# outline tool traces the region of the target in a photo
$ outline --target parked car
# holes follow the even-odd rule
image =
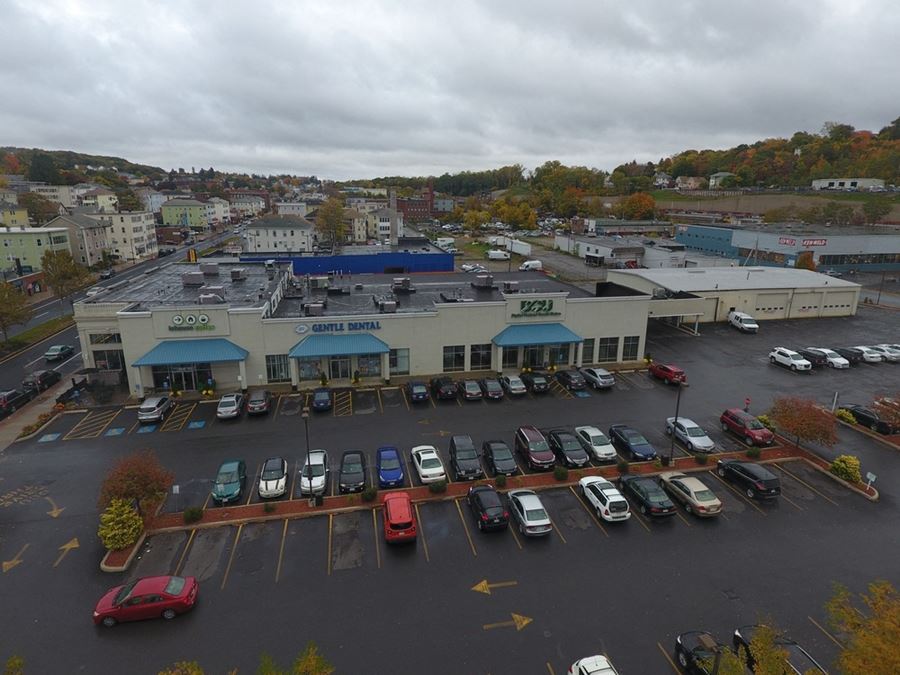
[[[602,655],[595,655],[580,659],[571,665],[568,671],[568,675],[618,675],[618,671],[613,666],[607,657]]]
[[[496,400],[501,400],[504,396],[504,391],[499,381],[493,378],[485,378],[480,381],[481,390],[485,398]]]
[[[480,400],[482,397],[482,391],[479,383],[475,380],[465,380],[459,388],[459,392],[464,400]]]
[[[649,365],[649,374],[669,384],[679,385],[687,381],[686,375],[683,369],[677,366],[670,364],[663,364],[654,362]]]
[[[881,355],[882,361],[886,362],[895,363],[900,362],[900,351],[888,345],[882,344],[870,346],[867,348]]]
[[[846,359],[852,364],[857,364],[864,361],[864,353],[860,350],[853,347],[839,347],[833,350]]]
[[[660,485],[677,501],[681,502],[687,512],[702,517],[710,517],[719,515],[723,508],[722,502],[716,497],[715,493],[698,478],[675,471],[661,473],[659,477]]]
[[[5,416],[11,414],[31,400],[37,392],[31,389],[27,389],[23,391],[15,390],[11,390],[0,392],[0,413]]]
[[[181,614],[186,613],[194,607],[199,593],[199,583],[195,577],[157,576],[140,578],[123,585],[116,586],[107,591],[99,600],[93,612],[93,624],[112,627],[119,623],[154,618],[170,620]]]
[[[521,534],[528,536],[541,536],[549,534],[552,529],[551,521],[547,512],[537,494],[531,490],[520,489],[509,491],[508,496],[510,507],[509,511]]]
[[[45,352],[44,357],[48,362],[65,360],[74,354],[74,348],[69,345],[53,345]]]
[[[220,465],[217,472],[211,497],[214,504],[222,505],[241,501],[246,481],[246,468],[244,460],[227,460]]]
[[[774,433],[768,429],[754,415],[737,408],[726,409],[720,416],[723,431],[730,431],[742,439],[745,444],[752,446],[764,446],[771,445],[774,441]]]
[[[855,349],[862,354],[862,361],[869,363],[879,363],[884,360],[882,354],[872,348],[865,346],[856,346],[852,348]]]
[[[608,434],[613,446],[631,459],[637,461],[646,461],[656,459],[657,453],[655,449],[645,437],[638,431],[624,424],[616,424],[610,426]]]
[[[507,529],[509,522],[509,513],[504,506],[498,493],[491,484],[484,485],[472,485],[467,494],[467,502],[475,518],[478,529],[483,531]]]
[[[415,514],[409,495],[405,492],[395,492],[384,495],[383,504],[384,508],[383,525],[386,543],[396,543],[414,541],[417,535],[417,526]]]
[[[858,424],[865,426],[883,435],[890,435],[900,433],[900,425],[893,424],[888,420],[883,420],[876,410],[853,404],[849,404],[840,406],[853,414]]]
[[[577,437],[571,432],[563,430],[551,430],[548,434],[547,439],[551,449],[554,453],[560,465],[572,468],[579,468],[590,464],[590,458]]]
[[[613,484],[606,479],[598,476],[588,476],[579,479],[579,486],[583,496],[593,508],[598,517],[606,521],[614,522],[627,520],[632,515],[627,501]]]
[[[723,644],[706,631],[689,631],[676,636],[675,643],[675,653],[676,661],[686,675],[712,675],[716,652],[728,650],[728,646]]]
[[[592,426],[580,426],[575,428],[575,434],[581,443],[583,448],[596,460],[602,462],[615,462],[618,457],[615,449],[610,440],[599,428]]]
[[[660,517],[675,515],[676,511],[674,504],[658,484],[651,478],[633,475],[623,475],[619,480],[620,491],[627,497],[635,500],[641,513],[645,515]]]
[[[403,467],[398,449],[392,446],[385,446],[378,448],[376,454],[376,471],[378,478],[378,489],[394,488],[403,486],[405,479]]]
[[[266,460],[263,465],[260,475],[258,487],[258,493],[260,498],[275,498],[283,496],[286,492],[287,487],[288,467],[287,461],[283,458],[279,457],[274,457]]]
[[[549,392],[549,379],[543,372],[537,371],[532,371],[530,372],[524,372],[520,374],[520,378],[527,388],[530,391],[534,394]]]
[[[330,472],[327,452],[321,448],[307,453],[300,471],[299,490],[300,495],[324,495],[327,489],[328,477]]]
[[[773,643],[776,648],[787,653],[786,663],[788,667],[784,672],[809,674],[814,672],[827,673],[824,667],[819,663],[796,641],[784,635],[776,635]],[[754,634],[760,627],[759,625],[750,625],[736,628],[733,635],[733,643],[734,649],[752,672],[755,667],[755,660],[752,655],[751,646]]]
[[[780,365],[789,368],[793,371],[806,371],[811,370],[812,364],[797,352],[783,347],[775,347],[769,354],[770,363]]]
[[[416,381],[411,381],[406,384],[406,391],[409,401],[413,403],[426,402],[430,400],[429,390],[424,383]]]
[[[556,379],[561,385],[570,391],[582,390],[586,388],[586,382],[584,377],[577,369],[564,369],[566,370],[561,370],[556,373]]]
[[[579,369],[587,383],[595,389],[607,389],[612,388],[615,384],[615,379],[613,375],[605,369],[596,367],[588,367]]]
[[[751,316],[745,313],[732,310],[728,315],[728,323],[742,332],[751,333],[757,333],[759,328],[757,321]]]
[[[803,355],[808,353],[815,354],[819,354],[825,358],[825,365],[832,368],[839,369],[846,369],[850,367],[850,361],[846,358],[835,351],[822,347],[806,347],[805,350],[800,350]],[[810,360],[808,356],[806,357]]]
[[[22,384],[24,391],[42,392],[61,380],[61,374],[55,370],[39,370],[31,373],[24,378]]]
[[[527,394],[527,388],[521,379],[515,375],[504,375],[499,379],[504,390],[509,394],[513,396],[519,396]]]
[[[231,393],[222,396],[218,403],[216,413],[217,418],[221,420],[234,419],[238,417],[242,414],[244,405],[244,396],[240,393]]]
[[[765,499],[776,498],[781,493],[780,482],[776,475],[760,464],[733,459],[722,459],[717,462],[717,473],[720,477],[730,480],[745,490],[748,498]]]
[[[686,447],[688,451],[692,452],[696,451],[709,453],[715,450],[715,444],[703,429],[691,419],[683,417],[671,417],[666,419],[666,435],[672,435]]]
[[[157,258],[162,258],[173,254],[176,252],[176,248],[171,247],[158,248]]]
[[[366,487],[367,478],[366,461],[365,454],[359,450],[346,450],[342,455],[339,473],[339,492],[342,494],[349,493],[362,492]]]
[[[518,466],[509,447],[504,441],[498,440],[488,440],[483,443],[482,450],[486,463],[490,470],[495,476],[501,474],[509,476],[513,475],[519,472]]]
[[[333,401],[332,392],[326,388],[318,388],[314,390],[312,397],[312,409],[315,411],[326,411],[331,409],[333,405]]]
[[[455,480],[475,480],[483,477],[484,473],[479,458],[478,452],[470,436],[466,435],[453,435],[450,440],[449,448],[450,464]]]
[[[536,427],[529,425],[518,427],[514,441],[516,452],[520,454],[528,467],[538,470],[549,470],[553,468],[555,460],[554,455],[545,437]]]
[[[248,415],[253,415],[266,414],[270,411],[273,401],[273,397],[270,391],[257,389],[250,392],[247,402],[247,411]]]
[[[820,352],[819,350],[806,348],[803,348],[796,350],[801,356],[811,363],[813,367],[823,367],[828,366],[828,360],[824,353]]]
[[[422,445],[412,448],[411,453],[412,462],[422,484],[434,483],[446,480],[446,473],[443,464],[437,451],[433,446],[427,445]]]
[[[168,396],[152,396],[145,399],[138,409],[138,422],[142,424],[150,422],[163,422],[167,413],[174,405],[174,400]]]
[[[431,380],[431,390],[432,394],[435,398],[444,400],[449,399],[455,399],[458,395],[458,384],[449,377],[438,377]]]
[[[99,279],[103,280],[107,279],[111,279],[115,274],[115,269],[110,267],[100,271],[99,275]]]

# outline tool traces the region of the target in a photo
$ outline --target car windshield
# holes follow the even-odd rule
[[[145,404],[140,407],[140,412],[152,412],[157,408],[156,404]]]
[[[604,434],[600,433],[598,434],[594,434],[590,436],[590,440],[591,444],[596,446],[601,445],[609,445],[609,440]]]
[[[479,391],[479,386],[477,382],[471,381],[466,381],[465,386],[466,390],[470,392],[475,391]]]
[[[312,464],[305,466],[304,465],[303,476],[309,478],[311,475],[313,478],[323,476],[325,473],[325,469],[324,465],[320,464]]]
[[[383,459],[381,463],[381,468],[384,469],[391,470],[399,468],[400,466],[399,460],[397,458],[389,457]]]
[[[710,501],[714,501],[717,499],[715,495],[711,490],[707,489],[702,489],[704,490],[699,490],[694,493],[695,498],[699,501],[707,502]]]
[[[458,448],[456,454],[458,459],[476,459],[477,455],[474,448]]]
[[[329,401],[330,399],[330,394],[327,392],[316,392],[314,395],[314,400],[318,402]]]
[[[582,449],[580,443],[576,439],[572,438],[567,438],[562,440],[562,446],[565,451],[581,451]]]
[[[226,399],[228,400],[223,400],[219,403],[219,407],[222,408],[228,408],[235,407],[237,402],[233,399]]]
[[[648,441],[640,434],[636,433],[626,434],[627,441],[632,445],[649,445]]]
[[[704,437],[707,435],[702,428],[696,426],[694,427],[688,427],[686,430],[688,436],[693,437]]]
[[[237,470],[228,470],[220,472],[217,478],[217,483],[222,484],[237,482],[238,478]]]
[[[542,376],[534,376],[533,375],[532,380],[534,384],[546,384],[547,382],[546,378]]]
[[[164,592],[170,595],[177,595],[181,593],[185,585],[185,579],[181,577],[172,576],[167,583]]]
[[[258,403],[262,402],[266,400],[266,396],[263,394],[255,394],[250,397],[250,402],[257,403]]]
[[[526,509],[526,520],[530,521],[543,520],[549,519],[546,512],[542,507],[537,509]]]
[[[803,356],[799,354],[791,354],[790,357],[793,360],[804,360]]]
[[[487,380],[485,384],[487,389],[494,391],[501,389],[499,383],[495,380]]]
[[[413,385],[411,389],[412,389],[412,392],[417,394],[421,393],[425,393],[426,389],[424,385]]]
[[[530,450],[537,452],[544,452],[549,451],[549,444],[544,440],[539,441],[535,441],[530,444]]]
[[[492,454],[495,460],[512,459],[512,454],[508,447],[495,445],[491,447]]]
[[[430,469],[439,468],[442,466],[440,461],[435,458],[424,458],[421,463],[423,469]]]
[[[828,358],[834,359],[835,358],[841,358],[840,355],[833,351],[829,350],[822,350],[822,353]]]
[[[512,386],[518,387],[522,386],[522,381],[517,377],[512,377],[508,378],[509,385]]]
[[[113,601],[113,604],[118,605],[125,601],[129,596],[136,585],[137,581],[132,582],[122,587],[116,595]]]
[[[654,486],[646,491],[646,496],[648,501],[655,504],[661,504],[668,501],[666,494],[660,489]]]
[[[363,469],[362,468],[362,464],[357,457],[351,457],[344,460],[343,471],[347,473],[361,473]]]
[[[267,463],[262,473],[262,480],[269,480],[278,479],[284,475],[282,464],[277,460],[272,462]]]
[[[747,427],[752,430],[760,430],[765,428],[763,424],[759,420],[754,418],[747,421]]]

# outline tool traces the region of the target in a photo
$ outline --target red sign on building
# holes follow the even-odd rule
[[[780,245],[794,246],[796,244],[796,240],[792,238],[788,237],[780,237],[779,242]]]

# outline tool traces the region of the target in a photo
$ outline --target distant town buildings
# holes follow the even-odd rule
[[[291,215],[272,215],[259,218],[247,227],[245,248],[248,253],[254,253],[263,252],[268,253],[307,252],[311,251],[315,237],[314,227],[312,223],[303,217]]]
[[[828,178],[813,180],[811,186],[813,190],[848,190],[852,191],[857,190],[884,190],[885,186],[885,181],[880,179],[868,178]]]

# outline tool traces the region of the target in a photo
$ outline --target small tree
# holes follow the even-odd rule
[[[188,661],[182,661],[174,664],[170,667],[162,671],[160,671],[158,675],[204,675],[204,671],[197,661],[186,662]]]
[[[836,420],[830,413],[823,409],[813,400],[796,397],[777,397],[769,413],[769,417],[777,427],[787,434],[795,437],[797,448],[800,441],[817,442],[830,447],[837,443]]]
[[[24,675],[25,671],[24,667],[25,663],[23,658],[18,656],[12,656],[5,662],[4,675]]]
[[[316,217],[316,228],[320,236],[330,241],[334,244],[342,242],[345,238],[343,214],[343,202],[339,198],[333,197],[327,200],[319,207]]]
[[[15,325],[23,325],[31,319],[33,312],[23,293],[9,283],[4,282],[0,284],[0,331],[2,331],[4,343],[8,340],[8,329]]]
[[[895,427],[900,427],[900,392],[890,397],[884,396],[875,399],[873,406],[881,419]]]
[[[106,507],[115,499],[123,499],[130,503],[136,499],[139,511],[143,505],[155,503],[163,499],[174,481],[174,475],[165,469],[151,450],[145,450],[134,453],[119,460],[108,473],[102,485],[98,504],[101,509]]]
[[[144,529],[143,522],[140,516],[127,500],[114,498],[105,511],[101,514],[98,535],[105,548],[112,550],[119,550],[132,545],[137,541]]]
[[[19,205],[25,208],[30,219],[37,225],[42,225],[59,215],[58,206],[39,193],[33,192],[28,192],[19,196],[18,201]]]
[[[62,251],[46,250],[42,256],[41,265],[46,282],[62,302],[90,281],[90,276],[87,270],[75,262],[69,251]]]
[[[832,628],[846,637],[846,646],[838,657],[838,663],[841,671],[849,674],[880,673],[900,673],[900,651],[896,648],[900,640],[900,596],[888,581],[877,581],[869,584],[867,594],[860,594],[859,598],[866,611],[861,613],[855,605],[854,598],[845,586],[835,585],[834,594],[826,605]]]
[[[261,656],[259,665],[257,669],[257,675],[329,675],[335,671],[334,667],[319,653],[318,648],[314,642],[310,641],[296,659],[289,670],[282,669],[271,656],[265,653]]]

